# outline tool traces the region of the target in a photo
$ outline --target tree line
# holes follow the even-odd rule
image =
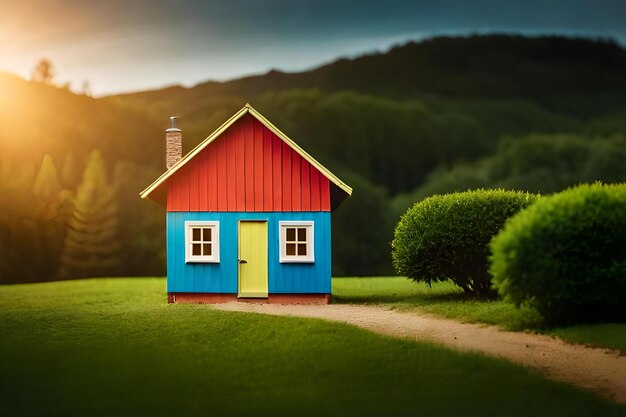
[[[100,151],[96,149],[90,153],[81,174],[73,157],[66,158],[59,171],[51,155],[45,155],[37,168],[27,164],[14,166],[4,163],[0,170],[0,192],[3,196],[0,202],[0,250],[3,254],[0,263],[0,282],[31,282],[94,276],[143,275],[147,271],[162,275],[165,259],[163,251],[156,248],[164,245],[164,238],[157,228],[163,227],[160,216],[154,215],[150,218],[144,210],[130,211],[135,205],[125,203],[128,184],[137,184],[133,177],[137,168],[125,162],[116,163],[112,180],[107,174],[107,168]],[[153,237],[148,244],[141,245],[149,233]]]
[[[626,180],[624,157],[626,130],[626,110],[618,103],[599,115],[590,112],[582,117],[520,98],[467,98],[424,95],[410,98],[383,96],[347,91],[326,91],[318,89],[293,89],[264,93],[258,96],[207,95],[193,88],[181,95],[177,89],[156,92],[147,100],[127,95],[94,100],[42,82],[35,83],[0,75],[0,86],[13,100],[0,99],[0,188],[3,197],[0,201],[0,279],[4,282],[24,282],[99,275],[165,275],[164,213],[160,207],[140,199],[137,195],[163,171],[164,131],[170,114],[181,115],[185,153],[190,150],[248,101],[314,157],[354,188],[354,193],[333,216],[333,275],[378,275],[391,273],[390,244],[399,215],[414,203],[432,194],[492,186],[547,194],[578,183],[599,180],[611,182]],[[572,96],[570,105],[582,108],[586,97]],[[94,256],[79,251],[90,247]]]
[[[610,182],[626,180],[624,125],[619,115],[583,122],[552,113],[528,103],[400,101],[345,92],[329,94],[316,90],[296,90],[265,95],[257,99],[259,109],[319,160],[354,188],[354,193],[333,216],[333,275],[379,275],[392,273],[390,249],[394,226],[403,212],[414,203],[432,194],[495,187],[543,193],[550,193],[578,183],[599,180]],[[138,193],[159,174],[158,152],[140,153],[140,141],[149,139],[139,135],[123,155],[115,136],[105,144],[105,152],[78,153],[78,158],[70,152],[43,156],[36,171],[29,162],[19,165],[2,160],[0,187],[4,197],[0,203],[0,249],[4,254],[0,271],[1,282],[22,282],[104,275],[165,275],[164,215],[160,207],[139,199]],[[206,117],[187,116],[184,135],[187,150],[222,120],[229,109],[225,106]],[[164,138],[156,132],[148,148],[162,148]]]

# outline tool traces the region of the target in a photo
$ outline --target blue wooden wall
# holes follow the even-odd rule
[[[266,220],[268,224],[268,253],[269,293],[331,293],[331,227],[330,212],[167,212],[167,292],[178,292],[238,293],[238,220]],[[315,263],[279,263],[279,224],[280,220],[301,220],[314,221],[314,245]],[[220,222],[220,263],[185,263],[185,249],[184,222],[192,220],[211,220]]]

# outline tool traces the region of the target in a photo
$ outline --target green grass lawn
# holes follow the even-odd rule
[[[462,353],[431,345],[377,335],[352,326],[315,320],[217,311],[205,305],[166,305],[163,279],[96,279],[90,280],[0,287],[0,401],[3,416],[170,416],[263,415],[286,416],[382,416],[387,415],[468,416],[624,416],[626,409],[566,384],[548,381],[521,366],[476,354]]]
[[[541,328],[541,319],[536,312],[530,309],[518,309],[513,305],[500,300],[488,301],[472,299],[464,295],[463,291],[450,282],[435,283],[431,288],[423,283],[417,283],[402,277],[378,277],[374,278],[333,278],[333,301],[340,303],[379,304],[403,310],[416,310],[462,321],[497,325],[509,330],[538,330],[544,333],[555,335],[569,341],[619,350],[626,355],[626,323],[618,323],[580,326],[552,329]]]

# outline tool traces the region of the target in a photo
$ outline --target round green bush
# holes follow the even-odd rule
[[[500,190],[478,190],[459,193],[432,196],[416,204],[403,215],[396,227],[392,248],[393,263],[397,272],[414,280],[428,283],[451,280],[466,292],[481,296],[495,296],[495,291],[491,288],[490,277],[488,270],[488,244],[492,238],[500,229],[507,219],[536,200],[538,196],[520,192]]]
[[[504,298],[518,305],[527,304],[537,309],[550,325],[626,319],[626,184],[612,185],[593,184],[579,186],[542,199],[532,206],[513,217],[489,245],[492,251],[490,271],[493,275],[494,286]]]

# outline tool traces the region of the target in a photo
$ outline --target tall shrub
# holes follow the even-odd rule
[[[582,185],[542,199],[534,205],[515,216],[493,240],[490,246],[493,252],[490,270],[494,276],[494,285],[502,296],[518,305],[528,303],[537,309],[550,324],[561,324],[626,319],[626,309],[623,304],[626,299],[626,184],[614,185]]]
[[[404,275],[416,281],[430,283],[450,279],[467,293],[483,296],[494,296],[488,271],[488,243],[510,217],[536,200],[538,196],[522,192],[499,190],[478,190],[459,193],[432,196],[416,204],[405,213],[396,227],[392,248],[393,263],[398,274]]]

